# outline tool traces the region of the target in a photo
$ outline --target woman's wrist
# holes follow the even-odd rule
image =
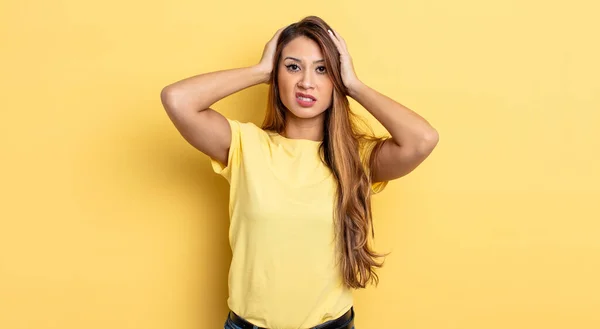
[[[271,71],[271,69],[260,64],[257,64],[251,67],[251,68],[255,73],[259,77],[260,83],[268,83],[270,79]]]
[[[357,79],[347,87],[348,95],[357,101],[357,97],[360,97],[360,95],[363,90],[366,86],[361,81]]]

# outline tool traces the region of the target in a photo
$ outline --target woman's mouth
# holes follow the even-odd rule
[[[301,93],[296,93],[296,100],[298,104],[302,107],[309,107],[313,106],[316,102],[316,98],[310,95]]]

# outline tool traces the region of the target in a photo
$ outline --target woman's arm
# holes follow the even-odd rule
[[[228,158],[228,152],[231,141],[231,129],[226,119],[223,115],[209,107],[219,100],[229,95],[246,88],[263,82],[265,74],[257,66],[223,71],[214,72],[198,75],[172,84],[164,88],[161,93],[161,101],[169,117],[182,136],[193,146],[200,151],[226,165]]]
[[[329,31],[332,39],[336,45],[340,54],[342,78],[350,96],[358,102],[374,116],[390,133],[392,138],[385,141],[377,153],[371,157],[371,170],[374,182],[392,180],[408,174],[427,158],[437,144],[439,139],[437,131],[423,118],[416,113],[395,101],[377,92],[360,81],[355,74],[351,58],[344,40],[339,34]]]
[[[227,70],[202,74],[185,79],[164,87],[161,93],[161,101],[169,117],[184,138],[197,149],[222,163],[227,163],[229,147],[231,143],[231,129],[225,117],[219,113],[209,108],[212,104],[229,95],[254,85],[267,82],[271,73],[273,64],[273,57],[277,40],[282,30],[281,28],[265,46],[262,58],[259,64],[251,67]]]
[[[439,139],[437,131],[423,118],[413,111],[362,83],[358,82],[349,89],[349,94],[375,117],[390,133],[392,138],[386,141],[371,160],[373,180],[374,182],[392,180],[408,174],[427,158],[437,144]]]

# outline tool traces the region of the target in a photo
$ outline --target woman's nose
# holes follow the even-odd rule
[[[310,73],[308,72],[306,72],[302,77],[298,83],[298,86],[305,89],[308,89],[313,87],[313,83],[312,81],[313,79]]]

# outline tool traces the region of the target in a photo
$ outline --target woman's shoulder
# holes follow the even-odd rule
[[[241,121],[233,119],[227,119],[230,123],[232,130],[232,135],[238,135],[242,141],[256,141],[265,142],[269,140],[272,136],[276,135],[276,133],[262,128],[255,123],[251,121]]]
[[[245,131],[243,132],[256,133],[266,133],[268,132],[264,130],[258,126],[258,125],[251,121],[242,121],[235,119],[226,118],[232,127],[232,129],[237,129]]]

